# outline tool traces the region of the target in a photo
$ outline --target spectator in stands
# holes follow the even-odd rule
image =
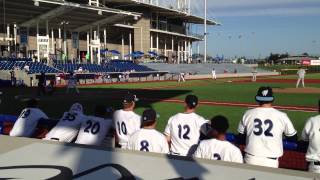
[[[44,72],[43,71],[39,77],[38,82],[38,93],[39,97],[41,95],[45,95],[46,93],[46,88],[45,90],[46,84],[46,76]]]
[[[80,130],[77,138],[78,139],[74,142],[80,144],[93,145],[101,145],[112,126],[112,120],[110,119],[106,119],[107,114],[106,107],[104,106],[99,105],[95,107],[95,112],[94,116],[89,116],[86,118],[87,120],[82,122]]]
[[[215,116],[215,117],[211,119],[211,131],[209,131],[208,136],[211,136],[212,139],[206,140],[201,141],[194,155],[194,156],[198,158],[202,158],[214,160],[219,160],[232,162],[243,163],[243,159],[240,149],[235,146],[226,140],[226,134],[229,127],[228,119],[223,116]]]
[[[78,72],[81,73],[82,73],[83,69],[82,67],[79,67]]]
[[[309,164],[309,172],[320,173],[320,115],[316,115],[318,116],[312,117],[310,118],[305,125],[301,136],[302,140],[306,142],[308,149],[306,155],[306,160]],[[320,105],[320,100],[319,102],[319,107]]]
[[[35,130],[39,120],[43,118],[46,119],[48,119],[47,115],[41,110],[38,107],[38,103],[36,99],[31,99],[26,102],[26,108],[22,110],[21,114],[20,115],[14,125],[9,135],[12,136],[27,137],[31,137],[33,134]]]
[[[47,88],[47,91],[49,95],[52,95],[55,91],[55,80],[50,80],[50,82]]]
[[[28,73],[30,69],[29,67],[30,66],[26,64],[24,67],[25,72],[27,72]]]
[[[260,87],[255,98],[259,105],[259,107],[246,111],[242,119],[239,123],[238,129],[239,135],[239,143],[242,144],[246,142],[244,162],[248,164],[264,166],[277,168],[279,165],[279,159],[283,154],[283,147],[282,140],[283,134],[286,136],[288,141],[297,141],[297,132],[294,127],[292,123],[286,114],[273,108],[272,104],[274,99],[272,88],[268,87]]]
[[[15,87],[16,85],[16,79],[15,72],[14,68],[10,71],[11,85]]]

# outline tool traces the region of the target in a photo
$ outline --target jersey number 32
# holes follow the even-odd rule
[[[271,131],[273,127],[273,123],[272,121],[268,119],[264,121],[263,121],[259,119],[254,119],[254,125],[255,123],[254,128],[255,128],[253,132],[254,134],[258,136],[262,135],[263,132],[265,136],[273,137],[273,133],[272,135]],[[264,127],[266,128],[263,128]]]

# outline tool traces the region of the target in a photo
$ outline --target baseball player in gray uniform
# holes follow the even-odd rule
[[[161,133],[156,130],[155,131],[156,126],[156,122],[157,116],[156,111],[152,109],[148,109],[144,111],[141,119],[142,123],[142,128],[134,133],[133,133],[129,139],[128,146],[127,148],[131,150],[143,151],[148,152],[163,153],[167,154],[169,151],[169,147],[165,136]]]
[[[298,72],[297,70],[298,79],[296,84],[296,88],[298,88],[301,81],[302,87],[305,87],[304,80],[306,72],[305,69],[304,69],[301,67],[300,66]]]
[[[272,107],[272,103],[274,99],[272,88],[268,87],[260,87],[255,98],[258,103],[259,103],[259,107],[246,111],[242,119],[239,124],[238,129],[240,139],[245,139],[246,142],[244,162],[248,164],[264,166],[277,168],[279,164],[278,160],[283,154],[283,147],[282,140],[283,134],[286,136],[288,141],[297,141],[297,132],[294,127],[292,123],[288,117],[285,113],[277,110]]]
[[[212,129],[209,134],[212,138],[213,139],[205,140],[201,141],[194,155],[194,157],[215,160],[219,160],[239,163],[243,163],[243,158],[240,149],[235,146],[226,140],[226,133],[229,127],[229,124],[227,119],[223,116],[217,116],[211,119],[211,129]]]

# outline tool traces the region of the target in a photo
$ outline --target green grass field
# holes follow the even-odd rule
[[[57,119],[75,102],[79,102],[83,104],[85,109],[85,114],[92,114],[95,105],[100,104],[120,108],[121,106],[119,99],[124,92],[131,91],[137,95],[141,100],[137,104],[136,112],[140,114],[145,108],[152,107],[160,114],[158,125],[158,130],[163,131],[169,117],[178,112],[183,112],[183,104],[168,102],[162,102],[161,99],[176,99],[183,100],[187,94],[194,94],[198,96],[201,101],[237,102],[248,103],[255,103],[254,97],[258,88],[267,85],[276,88],[283,88],[294,87],[296,84],[284,83],[255,83],[249,82],[245,83],[231,82],[226,82],[232,79],[220,79],[216,81],[210,80],[194,80],[179,84],[176,82],[160,82],[144,83],[122,84],[91,86],[80,87],[81,95],[72,94],[66,95],[63,88],[58,89],[54,96],[48,96],[40,97],[40,107],[51,117]],[[36,89],[32,88],[8,88],[0,90],[4,93],[1,98],[2,102],[0,110],[0,114],[7,114],[18,115],[22,109],[24,104],[20,100],[13,98],[19,94],[27,97],[36,95]],[[238,124],[243,114],[248,108],[244,107],[217,106],[207,105],[200,105],[197,111],[199,114],[209,119],[218,114],[223,115],[229,118],[231,126],[229,131],[235,132]],[[274,94],[276,98],[275,105],[305,106],[316,107],[319,98],[319,94],[299,94],[278,93]],[[306,120],[317,113],[304,112],[300,111],[285,111],[293,122],[300,134]],[[309,74],[306,79],[320,79],[320,74]],[[296,76],[278,76],[276,77],[269,77],[276,79],[283,78],[290,79]],[[320,88],[320,84],[308,84],[309,87],[315,87]],[[145,90],[140,89],[145,88]]]

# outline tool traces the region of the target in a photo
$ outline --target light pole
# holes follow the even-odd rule
[[[205,0],[205,11],[204,26],[204,44],[205,42],[204,49],[204,63],[208,62],[207,61],[207,0]]]

